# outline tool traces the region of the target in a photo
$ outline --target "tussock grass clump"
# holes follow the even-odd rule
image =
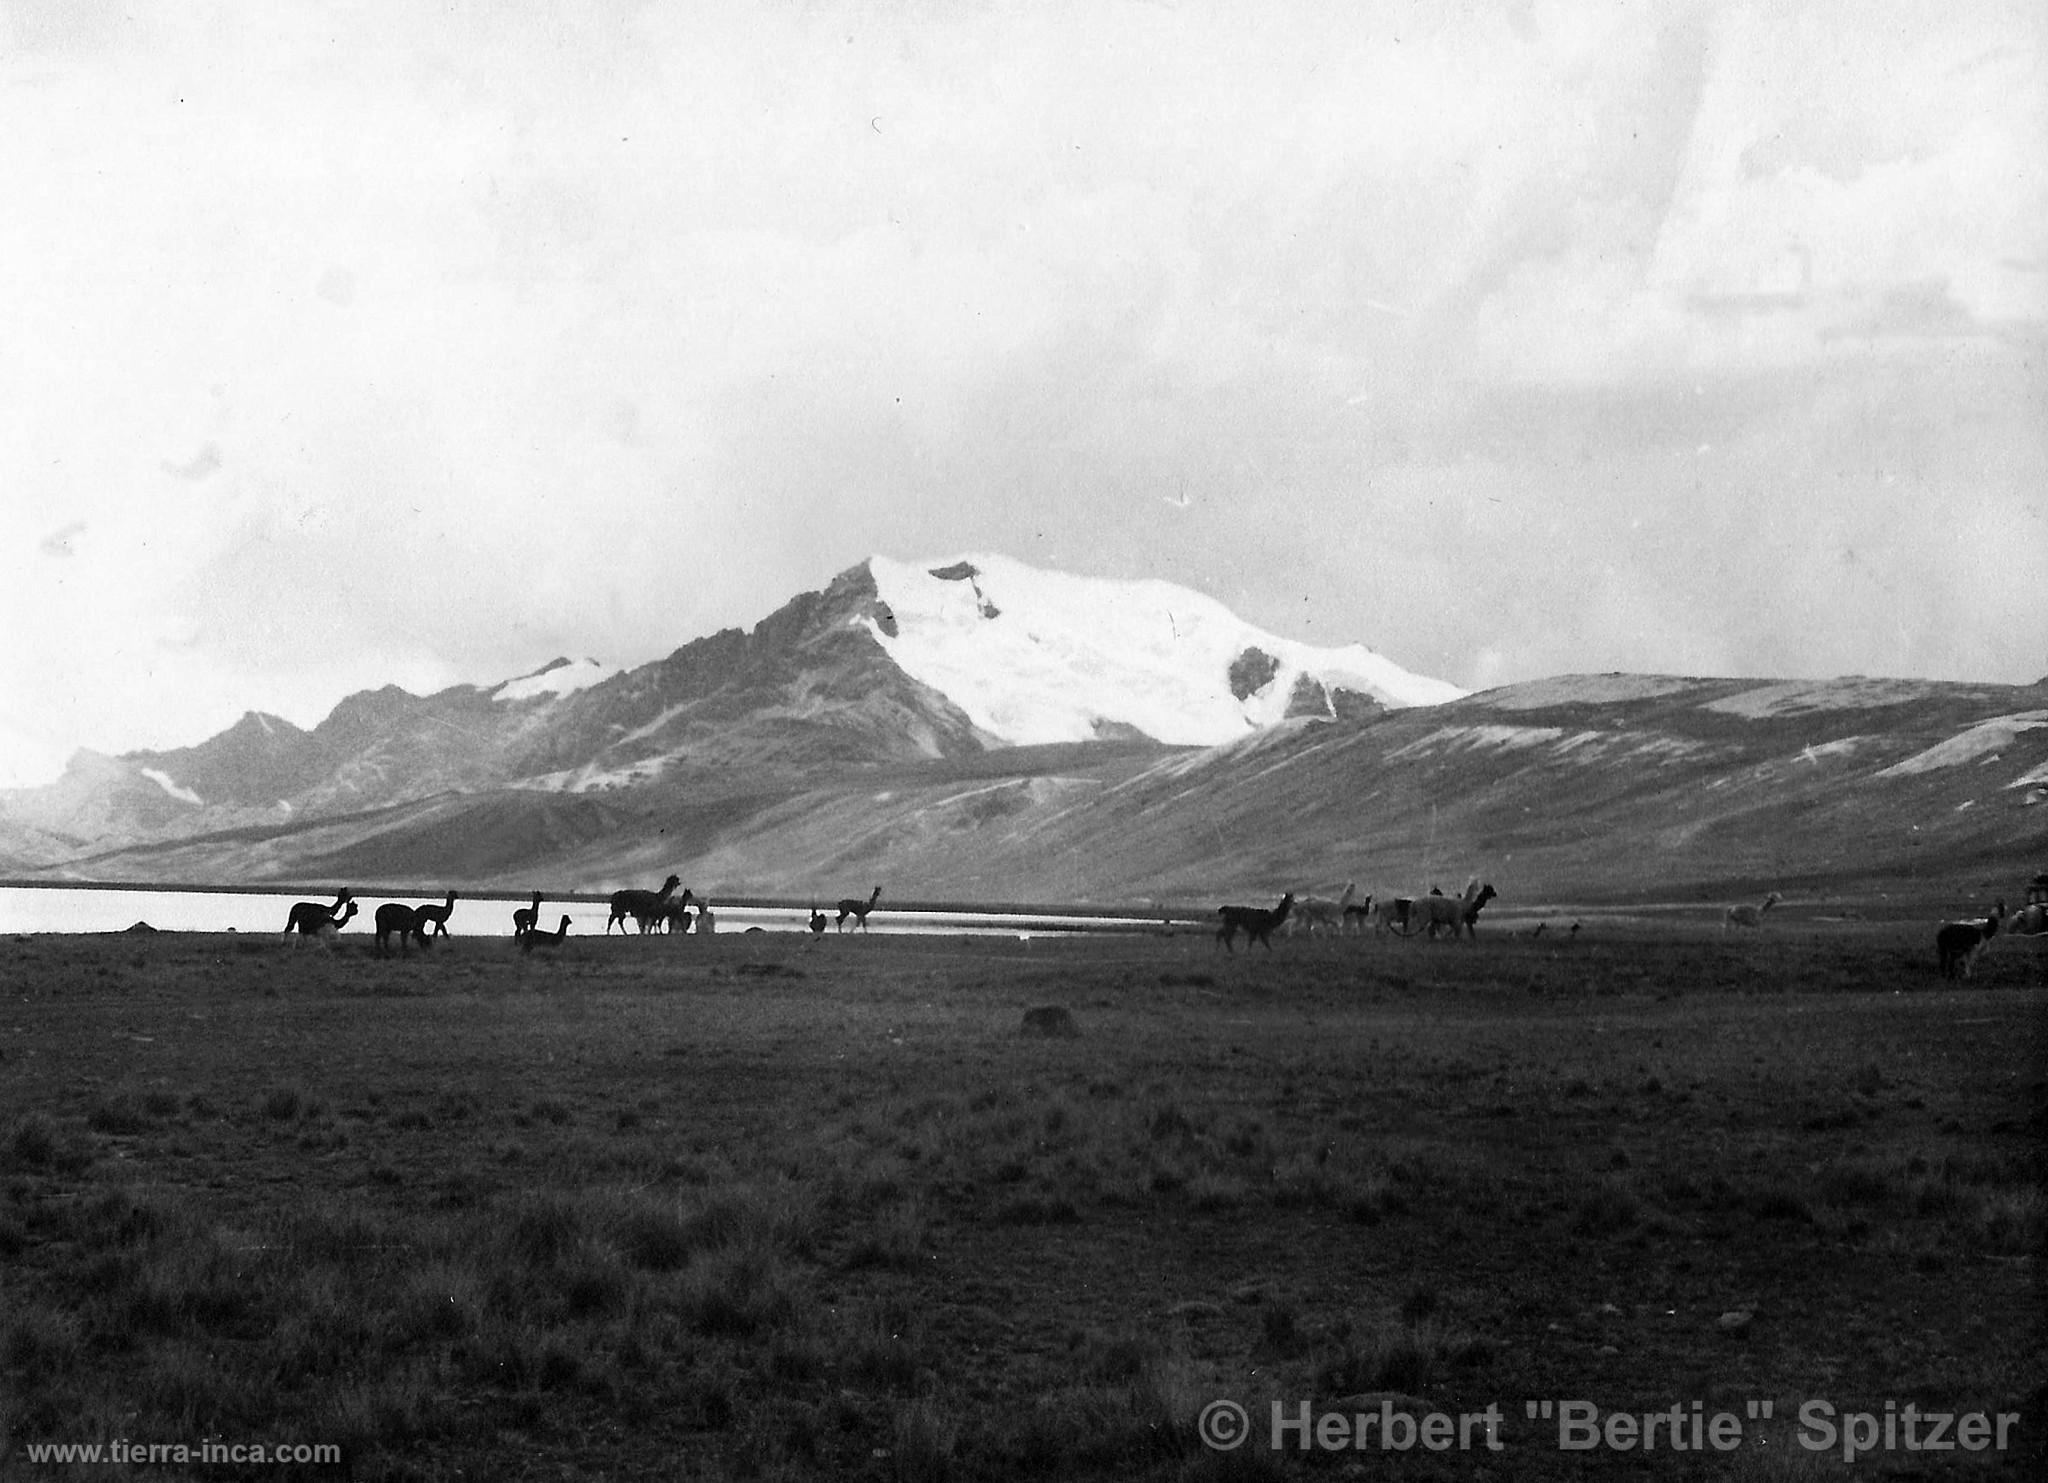
[[[32,1302],[9,1323],[0,1339],[0,1366],[23,1372],[33,1372],[45,1377],[71,1372],[79,1363],[84,1351],[84,1328],[77,1313]]]
[[[1833,1206],[1876,1206],[1888,1203],[1896,1190],[1891,1172],[1883,1163],[1866,1159],[1844,1159],[1824,1167],[1815,1180],[1814,1193],[1820,1201]]]
[[[695,1327],[705,1334],[744,1337],[775,1327],[799,1311],[800,1285],[786,1263],[772,1250],[738,1247],[699,1258],[683,1275],[679,1298],[681,1309]]]
[[[1195,1210],[1210,1213],[1235,1209],[1246,1204],[1251,1190],[1244,1178],[1203,1170],[1186,1183],[1185,1192],[1189,1203]]]
[[[1591,1237],[1604,1237],[1618,1234],[1634,1228],[1642,1217],[1641,1203],[1633,1190],[1624,1184],[1611,1179],[1602,1181],[1580,1196],[1574,1206],[1569,1228],[1574,1234]]]
[[[1038,1396],[1020,1415],[1002,1417],[977,1444],[1025,1474],[1056,1477],[1114,1469],[1137,1471],[1200,1451],[1193,1426],[1201,1405],[1211,1397],[1185,1355],[1142,1344],[1137,1355],[1127,1354],[1117,1377],[1053,1389]]]
[[[264,1116],[274,1121],[312,1120],[322,1115],[325,1109],[320,1100],[300,1086],[282,1086],[273,1088],[264,1095],[260,1105]]]
[[[927,1397],[913,1401],[897,1409],[893,1421],[891,1459],[895,1477],[902,1483],[942,1483],[954,1473],[954,1456],[960,1433],[959,1424],[934,1400]]]
[[[881,1298],[852,1315],[842,1347],[845,1378],[867,1388],[888,1391],[909,1391],[928,1361],[926,1326],[922,1312],[901,1296]]]
[[[16,1119],[8,1132],[4,1146],[11,1162],[32,1169],[45,1169],[74,1174],[83,1170],[91,1161],[91,1156],[78,1139],[68,1135],[47,1113],[32,1111]]]
[[[1419,1394],[1459,1372],[1482,1367],[1491,1361],[1495,1347],[1485,1338],[1451,1328],[1433,1319],[1346,1334],[1338,1353],[1318,1367],[1317,1383],[1335,1395],[1388,1390]]]
[[[154,1130],[179,1112],[179,1100],[175,1095],[162,1090],[140,1093],[124,1090],[96,1103],[87,1113],[87,1125],[94,1131],[110,1135],[136,1135]]]
[[[849,1246],[844,1262],[849,1269],[878,1268],[903,1271],[915,1268],[923,1256],[927,1233],[927,1218],[922,1200],[910,1199],[893,1204],[875,1216],[860,1229]]]
[[[2004,1256],[2037,1256],[2043,1248],[2044,1229],[2048,1229],[2048,1198],[2038,1186],[2006,1189],[1975,1191],[1964,1201],[1958,1222],[1966,1243],[1977,1251]]]

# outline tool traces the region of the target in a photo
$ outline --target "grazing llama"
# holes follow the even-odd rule
[[[560,947],[569,933],[571,918],[565,914],[561,918],[559,927],[552,933],[532,927],[518,937],[522,951],[530,953],[537,947],[550,950]]]
[[[1239,931],[1246,932],[1248,944],[1260,943],[1271,953],[1270,933],[1290,917],[1295,899],[1292,892],[1283,895],[1277,907],[1272,909],[1227,905],[1217,909],[1221,923],[1216,938],[1228,951],[1234,953],[1233,941]]]
[[[300,906],[312,905],[312,913],[302,915],[296,906],[293,912],[293,925],[288,925],[286,932],[295,949],[306,940],[317,940],[330,947],[335,936],[358,911],[358,905],[352,898],[341,902],[341,910],[337,913],[332,908],[315,903],[301,903]]]
[[[1757,905],[1741,904],[1729,906],[1724,914],[1723,931],[1736,927],[1756,929],[1761,927],[1765,914],[1782,900],[1781,894],[1773,890]]]
[[[849,917],[855,919],[861,931],[867,930],[868,918],[883,891],[877,884],[870,898],[864,903],[855,898],[843,898],[837,902],[837,929],[843,931]]]
[[[1295,915],[1307,932],[1312,936],[1319,927],[1338,929],[1356,891],[1355,881],[1347,881],[1341,897],[1334,899],[1313,896],[1305,897],[1296,904]]]
[[[415,914],[423,932],[430,925],[434,936],[446,936],[446,922],[456,902],[456,893],[451,889],[447,894],[445,902],[441,905],[425,904],[415,908]]]
[[[315,935],[342,913],[344,908],[351,903],[352,893],[348,888],[342,888],[332,904],[313,902],[297,902],[290,908],[285,933],[306,936]]]
[[[1937,931],[1938,966],[1943,979],[1971,978],[1975,962],[1998,932],[2004,916],[2004,903],[2000,899],[1988,917],[1944,922]]]
[[[424,951],[430,948],[430,939],[426,936],[417,909],[400,903],[387,903],[378,907],[375,917],[376,948],[379,955],[389,955],[388,939],[395,933],[402,952],[409,953],[409,941],[417,941]]]
[[[635,922],[641,935],[650,932],[656,919],[661,915],[670,897],[680,883],[678,876],[671,874],[658,891],[639,889],[625,889],[615,892],[610,899],[610,915],[607,922],[606,933],[617,923],[624,932],[624,922],[629,917]]]
[[[537,890],[532,895],[531,906],[515,910],[513,917],[515,940],[535,928],[538,922],[538,913],[543,894]]]

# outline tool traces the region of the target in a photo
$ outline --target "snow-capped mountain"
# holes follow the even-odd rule
[[[749,631],[728,630],[691,641],[664,659],[624,671],[589,659],[558,659],[515,679],[415,696],[393,685],[349,696],[310,732],[258,711],[196,747],[107,757],[82,751],[57,784],[0,795],[0,858],[35,866],[128,845],[223,830],[306,829],[321,820],[440,797],[509,789],[560,796],[679,789],[695,802],[812,781],[837,769],[969,758],[1014,746],[1053,743],[1195,746],[1240,739],[1287,717],[1357,718],[1458,697],[1455,687],[1413,675],[1362,646],[1322,650],[1259,631],[1204,595],[1165,582],[1088,579],[1034,569],[995,554],[915,563],[878,557],[843,572],[822,591],[798,595]]]
[[[1322,649],[1262,632],[1204,594],[1161,580],[1119,581],[1038,570],[1000,555],[978,554],[910,564],[877,557],[869,562],[879,607],[865,620],[883,650],[907,674],[948,698],[986,735],[1008,744],[1068,743],[1128,732],[1173,745],[1214,745],[1297,715],[1331,716],[1360,706],[1392,709],[1443,703],[1466,693],[1446,682],[1414,675],[1363,645]]]

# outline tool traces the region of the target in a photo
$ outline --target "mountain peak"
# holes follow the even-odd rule
[[[490,692],[492,699],[503,701],[520,701],[542,697],[555,698],[594,686],[622,672],[618,667],[606,665],[589,658],[574,660],[558,657],[533,672],[503,683]]]
[[[1325,649],[1260,631],[1202,593],[1158,579],[1116,580],[1042,570],[998,554],[977,552],[910,562],[874,555],[866,565],[876,587],[875,612],[866,625],[890,658],[911,677],[943,694],[992,738],[1019,745],[1082,741],[1131,731],[1177,746],[1226,742],[1291,716],[1349,714],[1367,706],[1402,708],[1454,700],[1466,693],[1448,683],[1411,673],[1360,644]]]

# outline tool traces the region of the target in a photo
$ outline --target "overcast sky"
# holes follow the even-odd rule
[[[1475,687],[1582,669],[1806,676],[1861,673],[2026,682],[2048,674],[2048,85],[2039,2],[1199,4],[188,4],[0,0],[0,683],[0,785],[47,781],[72,750],[190,745],[257,708],[310,726],[354,688],[497,682],[563,654],[640,664],[720,626],[750,623],[866,556],[993,551],[1075,572],[1183,581],[1290,638],[1370,644],[1411,669]]]

